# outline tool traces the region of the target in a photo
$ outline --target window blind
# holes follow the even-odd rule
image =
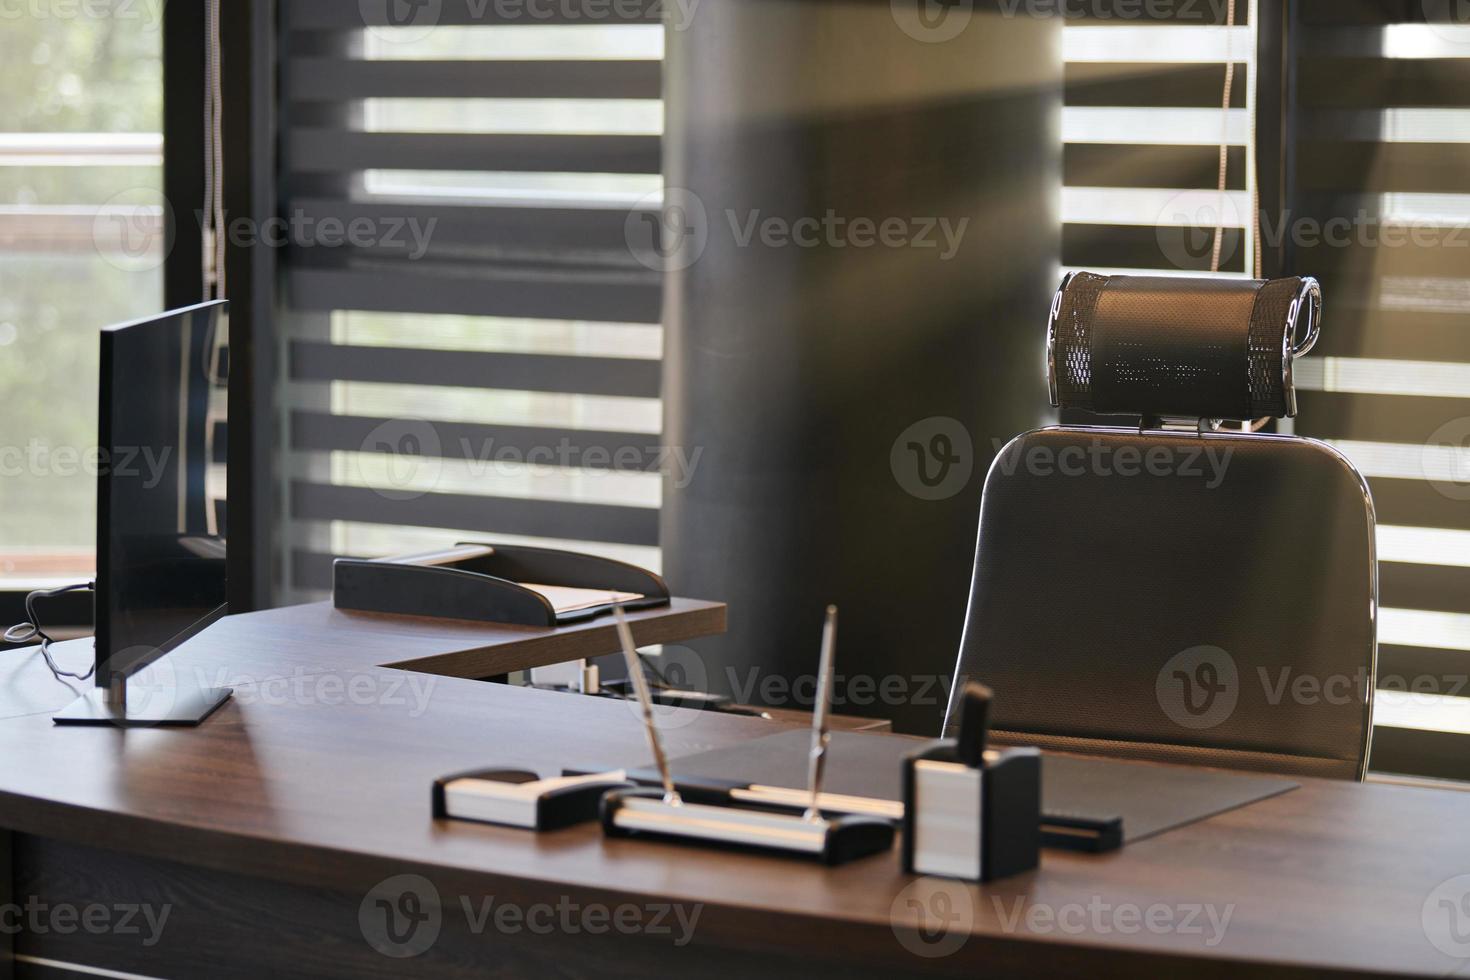
[[[1063,267],[1105,273],[1198,274],[1210,271],[1215,222],[1224,224],[1221,272],[1244,277],[1249,268],[1251,200],[1245,165],[1251,139],[1252,75],[1256,41],[1250,22],[1251,1],[1238,0],[1234,27],[1229,26],[1225,2],[1134,3],[1121,1],[1061,5],[1069,15],[1063,33],[1065,68],[1063,228]],[[1218,194],[1219,144],[1228,144],[1227,193]],[[1236,63],[1228,113],[1223,111],[1226,64]]]
[[[1470,734],[1470,366],[1470,19],[1455,22],[1456,4],[1398,0],[1305,0],[1299,11],[1297,211],[1287,226],[1296,270],[1322,278],[1327,303],[1322,343],[1298,373],[1302,409],[1296,431],[1332,441],[1367,475],[1378,511],[1381,597],[1378,727],[1374,767],[1418,771],[1409,745],[1434,746],[1427,734]],[[1462,760],[1453,774],[1469,775]]]
[[[660,275],[636,261],[625,239],[630,216],[659,207],[662,27],[654,4],[497,5],[454,0],[424,6],[295,0],[282,10],[282,182],[285,211],[294,224],[283,263],[287,324],[290,559],[285,574],[288,595],[304,596],[329,587],[334,555],[385,555],[472,538],[578,547],[656,567],[660,470],[669,460],[660,445]]]

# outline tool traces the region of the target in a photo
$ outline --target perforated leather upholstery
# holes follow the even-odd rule
[[[1107,277],[1085,272],[1072,277],[1062,296],[1055,339],[1056,387],[1060,407],[1096,413],[1246,419],[1289,415],[1283,372],[1288,311],[1303,282],[1299,277],[1269,281],[1128,276]]]

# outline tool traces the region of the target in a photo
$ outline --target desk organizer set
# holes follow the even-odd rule
[[[730,800],[684,801],[671,775],[653,713],[653,699],[623,611],[669,604],[670,591],[658,575],[625,563],[569,551],[466,542],[442,551],[378,560],[338,559],[334,564],[334,606],[339,609],[450,618],[554,628],[612,612],[661,786],[638,785],[623,770],[544,777],[521,769],[496,768],[453,774],[433,782],[432,815],[548,832],[599,818],[608,837],[638,836],[707,846],[740,847],[813,859],[832,865],[892,850],[897,822],[884,816],[832,812],[821,795],[830,738],[829,717],[835,657],[836,609],[829,607],[823,633],[806,791],[797,806],[745,805]],[[984,881],[1037,866],[1040,755],[1032,750],[984,753],[989,692],[977,685],[966,691],[967,714],[958,742],[931,745],[904,763],[905,868]]]
[[[621,607],[614,606],[619,639],[656,767],[658,786],[640,785],[627,770],[575,773],[543,779],[533,772],[505,769],[456,774],[436,781],[432,790],[433,816],[547,831],[599,819],[608,837],[639,837],[699,846],[731,847],[809,859],[832,866],[892,850],[897,821],[881,816],[837,812],[822,793],[830,736],[828,725],[835,655],[836,609],[829,607],[823,635],[806,789],[781,805],[742,804],[730,796],[696,793],[698,803],[683,798],[672,775],[655,722],[652,697]],[[923,746],[904,760],[903,865],[909,872],[987,881],[1033,869],[1038,865],[1040,842],[1040,753],[1033,749],[985,750],[990,691],[972,683],[964,692],[959,738]]]

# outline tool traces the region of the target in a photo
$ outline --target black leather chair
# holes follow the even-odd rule
[[[1364,479],[1344,457],[1322,442],[1293,436],[1224,430],[1219,422],[1295,415],[1292,363],[1316,342],[1322,299],[1315,279],[1259,281],[1077,275],[1065,279],[1053,306],[1047,337],[1051,399],[1065,414],[1129,415],[1114,426],[1064,425],[1021,434],[999,454],[985,482],[973,585],[953,691],[972,678],[995,690],[992,724],[996,741],[1049,749],[1359,780],[1367,767],[1376,658],[1377,573],[1373,503]],[[957,720],[952,701],[946,730]]]

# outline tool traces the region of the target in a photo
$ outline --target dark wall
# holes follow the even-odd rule
[[[666,66],[666,434],[672,445],[700,455],[688,485],[666,482],[661,532],[667,578],[678,593],[729,601],[730,633],[697,646],[711,689],[778,706],[810,704],[811,685],[791,682],[815,671],[823,606],[840,606],[836,702],[839,712],[893,717],[901,730],[937,734],[959,644],[971,569],[981,484],[998,442],[1044,421],[1043,326],[1058,277],[1061,79],[1060,20],[950,7],[950,21],[924,21],[887,0],[703,0],[688,23],[668,31]]]

